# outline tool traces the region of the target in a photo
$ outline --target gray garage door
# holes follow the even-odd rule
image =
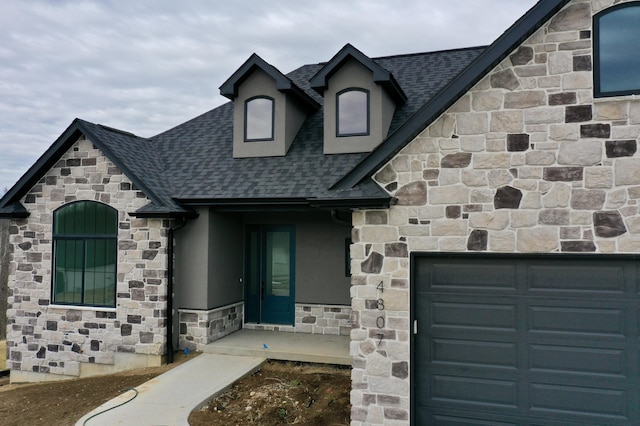
[[[419,425],[640,425],[640,360],[639,356],[640,322],[640,260],[630,257],[563,256],[531,257],[451,256],[413,255],[412,274],[414,317],[417,321],[417,333],[413,341],[412,395],[413,421]]]

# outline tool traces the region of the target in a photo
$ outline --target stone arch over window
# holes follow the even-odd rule
[[[370,119],[369,90],[358,88],[348,88],[337,93],[336,98],[336,134],[338,137],[353,136],[365,136],[370,134]]]
[[[635,94],[640,94],[640,57],[637,46],[640,39],[640,1],[636,1],[618,5],[607,9],[594,16],[594,93],[596,97],[617,96]]]
[[[275,102],[273,98],[265,96],[256,96],[245,101],[245,132],[244,141],[267,141],[274,140],[274,108]]]
[[[52,300],[53,304],[80,305],[103,307],[115,307],[116,285],[118,211],[109,206],[95,201],[78,201],[62,206],[53,212],[53,269]]]

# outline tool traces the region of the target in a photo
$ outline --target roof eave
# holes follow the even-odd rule
[[[185,212],[178,212],[174,211],[170,212],[136,212],[138,211],[129,213],[130,216],[138,218],[146,218],[169,219],[173,219],[180,218],[191,219],[195,218],[199,216],[196,212],[191,211]]]
[[[180,199],[179,201],[182,205],[189,206],[198,206],[213,207],[217,209],[240,211],[291,210],[298,210],[344,208],[387,208],[394,203],[395,199],[387,195],[381,196],[357,197],[334,197],[279,198],[266,198],[244,199],[240,198],[222,199],[209,198],[187,199]]]
[[[30,212],[19,202],[17,201],[8,205],[4,208],[0,210],[0,219],[26,218],[30,216]]]
[[[391,206],[396,204],[397,200],[392,197],[354,197],[352,198],[345,198],[339,199],[329,198],[323,199],[319,198],[315,199],[310,199],[309,202],[310,206],[323,209],[362,209],[366,208],[375,209],[387,209]]]
[[[79,119],[76,118],[56,140],[9,190],[0,200],[0,209],[5,207],[14,202],[19,202],[20,198],[41,179],[45,171],[50,169],[58,161],[60,151],[68,149],[71,145],[82,133],[79,127]]]

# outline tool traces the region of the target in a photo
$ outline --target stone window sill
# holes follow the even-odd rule
[[[628,101],[639,101],[640,99],[640,95],[635,94],[637,95],[623,95],[619,96],[601,97],[594,97],[593,99],[593,103],[595,104],[604,103]]]
[[[98,307],[92,306],[88,306],[66,305],[50,304],[48,307],[52,309],[76,310],[87,311],[115,312],[117,311],[117,308]]]

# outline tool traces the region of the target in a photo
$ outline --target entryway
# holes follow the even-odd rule
[[[248,322],[293,325],[295,318],[295,231],[293,226],[281,225],[253,225],[248,227],[247,231],[245,289],[245,320]]]

